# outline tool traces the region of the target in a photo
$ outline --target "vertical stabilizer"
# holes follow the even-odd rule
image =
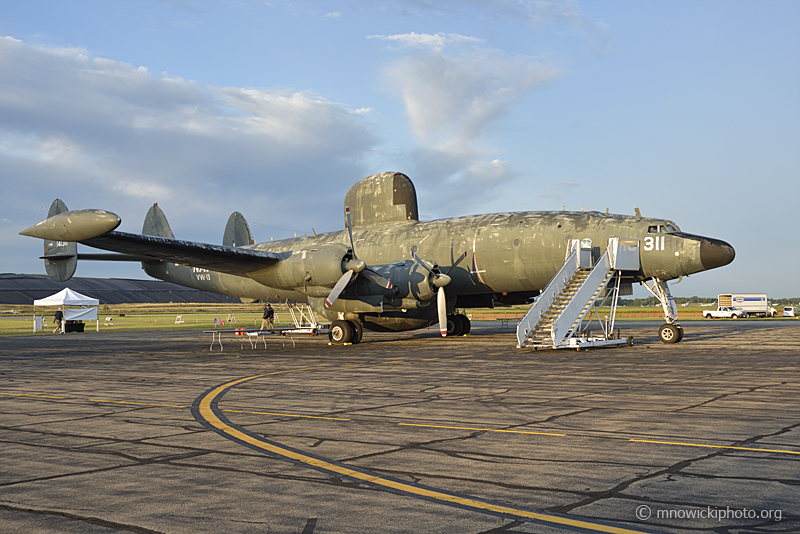
[[[74,275],[77,265],[77,242],[56,241],[44,239],[44,253],[45,269],[48,276],[53,280],[57,282],[64,282],[69,280]],[[48,214],[48,218],[68,211],[67,205],[60,199],[55,199],[51,205]]]
[[[174,238],[168,222],[166,216],[156,203],[148,211],[145,218],[142,231],[142,235],[147,235],[170,238]]]
[[[415,188],[409,177],[399,172],[386,172],[364,178],[352,186],[345,196],[345,206],[349,206],[351,213],[352,228],[377,227],[412,221],[418,221],[418,208]]]
[[[224,232],[222,244],[225,246],[230,246],[235,247],[253,244],[254,242],[251,231],[247,222],[243,215],[239,211],[234,211],[229,218]]]

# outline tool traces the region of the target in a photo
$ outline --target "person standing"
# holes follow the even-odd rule
[[[60,308],[55,312],[54,319],[56,324],[56,328],[53,331],[53,333],[63,333],[62,328],[63,313],[61,309]]]
[[[264,308],[264,313],[262,319],[261,330],[263,330],[265,326],[270,329],[274,329],[274,321],[273,323],[274,315],[274,311],[270,304],[266,304]]]

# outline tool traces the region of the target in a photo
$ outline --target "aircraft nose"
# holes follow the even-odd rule
[[[700,256],[701,262],[705,269],[711,269],[726,265],[732,262],[735,256],[735,251],[733,247],[724,241],[710,238],[703,238],[700,245]]]

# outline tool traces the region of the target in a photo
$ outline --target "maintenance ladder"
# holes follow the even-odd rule
[[[617,283],[613,292],[611,319],[602,325],[602,334],[591,336],[586,330],[584,320],[595,302],[602,294],[614,276],[622,271],[639,271],[639,257],[638,240],[611,238],[605,252],[593,266],[591,240],[570,240],[566,261],[556,275],[551,280],[519,323],[517,327],[518,348],[540,348],[557,349],[630,344],[630,339],[614,339],[613,330],[621,277],[617,276]]]

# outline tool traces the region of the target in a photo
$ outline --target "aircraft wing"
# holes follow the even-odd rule
[[[283,259],[283,255],[274,253],[246,248],[225,246],[201,243],[169,238],[113,231],[78,242],[99,249],[126,254],[148,257],[155,261],[159,260],[200,267],[215,271],[242,276]]]

